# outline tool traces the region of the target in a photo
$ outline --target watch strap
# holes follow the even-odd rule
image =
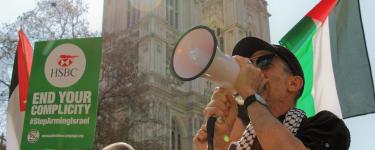
[[[241,96],[237,95],[235,95],[237,99],[236,100],[237,102],[241,102],[241,101],[238,100],[242,100],[242,102],[243,103],[239,103],[237,104],[238,112],[237,117],[239,117],[244,125],[245,126],[247,126],[248,125],[250,121],[247,111],[247,107],[254,103],[256,101],[263,105],[267,105],[264,99],[259,95],[255,93],[255,94],[248,96],[244,101]]]
[[[244,105],[243,105],[245,109],[246,111],[247,109],[247,107],[254,103],[256,100],[257,102],[257,98],[255,94],[251,95],[247,97],[246,98],[244,101]]]
[[[250,123],[250,119],[247,112],[247,107],[252,104],[252,103],[256,101],[256,96],[255,98],[254,94],[250,96],[248,96],[244,101],[243,98],[238,95],[237,97],[238,99],[242,99],[242,103],[238,104],[238,113],[237,115],[241,120],[244,125],[245,126],[246,126]]]
[[[245,126],[246,126],[250,123],[250,119],[247,113],[247,110],[244,105],[241,105],[237,104],[237,105],[238,110],[237,117],[241,119],[241,120],[244,125]]]

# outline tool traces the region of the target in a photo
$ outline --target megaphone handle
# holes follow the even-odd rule
[[[217,118],[212,116],[208,118],[207,125],[206,124],[207,130],[208,150],[214,150],[213,143],[214,135],[215,123]]]

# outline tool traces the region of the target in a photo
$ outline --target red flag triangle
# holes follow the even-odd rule
[[[17,48],[17,53],[18,61],[17,59],[18,69],[18,81],[19,85],[20,111],[25,111],[26,109],[26,104],[27,94],[29,82],[29,77],[31,72],[32,58],[32,48],[30,43],[28,39],[22,30],[20,31],[19,32],[19,40]]]
[[[337,0],[321,0],[321,2],[319,2],[312,10],[308,11],[310,12],[306,15],[320,21],[322,23],[323,23],[331,11],[334,7],[337,2]]]

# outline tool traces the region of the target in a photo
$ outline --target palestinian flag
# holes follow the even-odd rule
[[[26,101],[28,88],[29,78],[31,70],[32,58],[32,48],[30,43],[23,31],[19,31],[19,40],[15,57],[13,68],[12,78],[10,87],[9,92],[10,93],[7,114],[7,149],[12,150],[19,150],[20,148],[21,139],[24,119],[26,107]]]
[[[342,0],[337,4],[337,0],[322,0],[280,40],[280,44],[290,49],[296,55],[300,62],[304,71],[305,79],[305,88],[303,94],[297,103],[297,107],[303,109],[309,117],[322,110],[328,110],[340,117],[350,117],[370,113],[375,111],[375,106],[374,91],[369,62],[363,32],[358,1],[346,0]],[[333,8],[335,8],[330,17],[328,22],[328,16]]]

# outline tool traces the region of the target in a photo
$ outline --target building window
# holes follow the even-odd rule
[[[253,35],[252,34],[251,31],[247,31],[249,32],[246,32],[246,36],[248,37]]]
[[[220,49],[223,53],[224,51],[224,39],[221,35],[219,43]]]
[[[158,43],[156,45],[156,50],[159,55],[161,52],[161,45],[162,44]]]
[[[140,11],[133,6],[135,4],[133,3],[129,0],[128,0],[127,9],[127,23],[128,27],[129,27],[137,23],[140,17]]]
[[[166,8],[167,20],[168,24],[176,28],[177,30],[178,26],[178,0],[166,0]]]
[[[128,5],[127,12],[127,22],[128,28],[132,23],[131,24],[132,19],[131,21],[131,15],[132,5],[130,1],[130,0],[128,2],[128,3],[127,7]]]
[[[173,118],[172,123],[172,128],[171,137],[171,141],[172,147],[171,145],[171,150],[180,150],[181,148],[181,136],[175,120]]]

